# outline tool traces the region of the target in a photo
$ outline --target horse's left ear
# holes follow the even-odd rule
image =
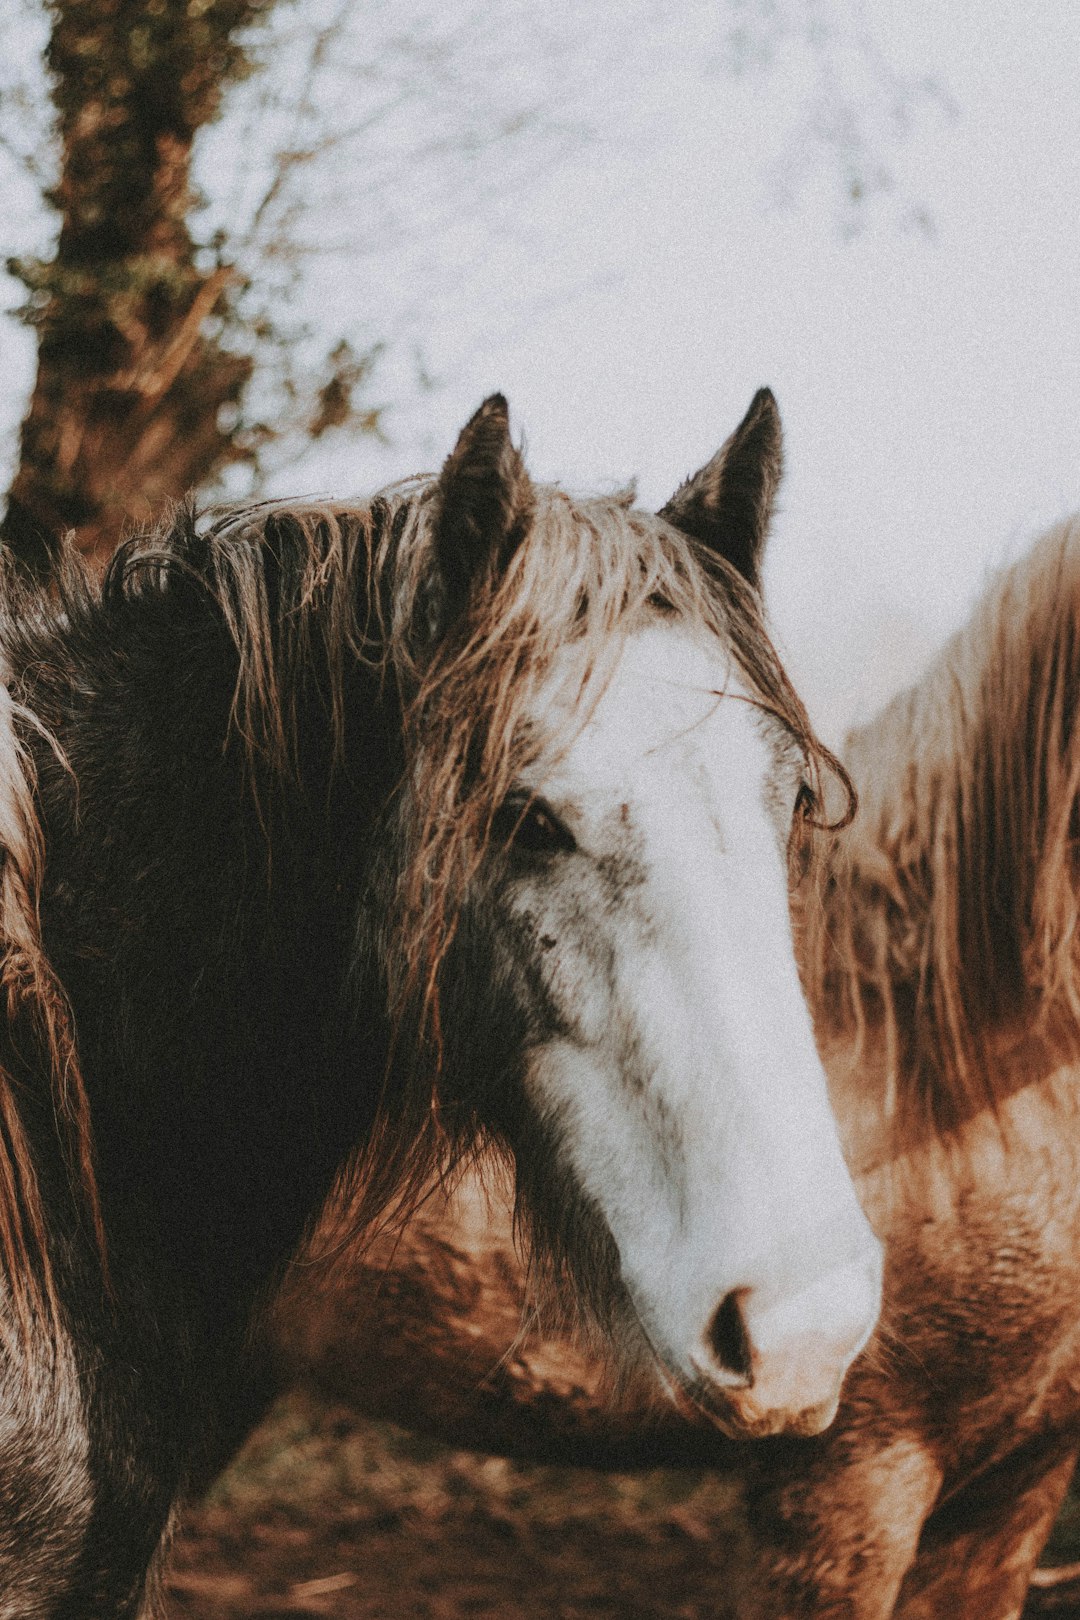
[[[764,387],[756,393],[742,422],[712,459],[681,486],[659,513],[668,523],[701,542],[730,562],[755,588],[759,587],[764,547],[782,469],[782,434],[778,409],[772,392]]]
[[[520,454],[510,438],[507,400],[499,393],[487,398],[464,427],[440,474],[436,495],[438,504],[434,530],[435,553],[446,621],[451,621],[464,605],[475,582],[486,570],[498,577],[528,532],[534,508],[533,489]]]

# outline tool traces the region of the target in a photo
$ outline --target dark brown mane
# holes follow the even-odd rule
[[[861,811],[855,824],[839,836],[822,879],[823,907],[810,929],[807,954],[811,1001],[829,1029],[884,1043],[888,1088],[903,1114],[911,1110],[945,1128],[995,1099],[994,1043],[1021,1019],[1070,1057],[1080,1055],[1080,934],[1077,929],[1077,838],[1080,831],[1080,750],[1076,720],[1080,698],[1080,526],[1074,520],[1050,531],[1025,559],[1000,574],[965,628],[952,639],[921,681],[850,738],[845,757],[859,790]]]
[[[297,694],[317,671],[335,748],[342,750],[350,671],[363,664],[399,706],[404,746],[403,785],[411,800],[398,883],[385,929],[387,991],[403,1041],[434,1087],[439,1051],[439,968],[453,935],[461,897],[491,836],[493,818],[515,778],[546,741],[520,724],[561,649],[572,642],[582,649],[581,678],[599,693],[625,633],[658,607],[726,640],[756,700],[780,719],[804,750],[815,785],[836,763],[818,741],[768,639],[756,594],[728,564],[663,521],[630,508],[626,495],[577,501],[555,488],[538,488],[530,536],[500,578],[481,583],[451,635],[430,642],[433,483],[413,480],[356,506],[266,504],[218,514],[201,523],[185,508],[159,530],[122,545],[99,588],[74,557],[67,560],[48,599],[8,580],[4,644],[14,672],[40,666],[50,647],[108,633],[109,615],[187,579],[216,603],[238,657],[231,723],[247,754],[256,793],[269,777],[287,780],[297,768]],[[36,1028],[61,1115],[70,1122],[71,1154],[99,1231],[89,1119],[64,995],[41,948],[38,908],[44,854],[25,736],[45,723],[22,704],[25,683],[16,675],[3,719],[0,842],[3,848],[2,917],[9,1019],[18,1011]],[[11,1085],[0,1081],[4,1142],[0,1157],[0,1256],[11,1278],[33,1278],[35,1253],[48,1272],[43,1219]],[[365,1204],[381,1205],[409,1173],[375,1131],[365,1162],[374,1181]],[[430,1127],[438,1132],[436,1099],[429,1093]],[[430,1142],[417,1152],[430,1169]]]
[[[755,697],[787,727],[803,750],[815,780],[839,769],[817,738],[767,636],[757,596],[732,567],[661,520],[631,508],[625,494],[575,501],[559,489],[539,487],[529,543],[519,548],[501,578],[481,584],[452,633],[431,647],[424,628],[432,589],[433,483],[417,479],[391,488],[363,506],[266,504],[225,514],[203,529],[185,512],[166,531],[125,545],[108,571],[104,595],[146,589],[148,580],[180,566],[196,573],[219,605],[240,658],[232,720],[254,763],[288,774],[295,756],[296,692],[316,659],[325,669],[335,741],[341,743],[347,670],[359,659],[398,695],[406,748],[404,776],[415,801],[410,846],[404,859],[392,932],[397,940],[389,990],[400,1012],[419,996],[417,1033],[438,1037],[438,965],[452,936],[455,911],[489,839],[494,815],[520,771],[543,750],[545,740],[521,725],[560,650],[571,642],[582,647],[582,679],[598,692],[626,633],[657,605],[727,642]]]
[[[45,855],[43,838],[34,803],[35,770],[19,731],[37,729],[34,717],[13,700],[7,685],[0,684],[0,981],[9,1028],[25,1027],[40,1046],[51,1082],[57,1120],[66,1137],[65,1149],[75,1180],[81,1184],[103,1264],[107,1259],[94,1171],[91,1123],[67,998],[44,953],[40,931],[40,895]],[[0,1063],[0,1257],[24,1335],[28,1331],[30,1311],[44,1311],[55,1323],[59,1311],[35,1169],[11,1077]]]

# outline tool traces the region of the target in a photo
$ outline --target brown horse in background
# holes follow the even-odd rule
[[[512,1199],[478,1167],[463,1183],[437,1189],[403,1233],[389,1231],[366,1252],[344,1251],[327,1273],[305,1268],[279,1304],[276,1345],[287,1372],[304,1371],[363,1410],[464,1443],[524,1457],[613,1465],[709,1461],[741,1480],[745,1534],[733,1535],[731,1576],[716,1613],[751,1620],[803,1617],[1003,1620],[1020,1615],[1032,1570],[1071,1478],[1080,1445],[1080,949],[1077,840],[1080,835],[1080,521],[1053,529],[1024,560],[1003,574],[921,681],[850,738],[845,758],[861,798],[860,814],[838,833],[799,907],[800,959],[849,1161],[888,1260],[880,1330],[848,1375],[838,1417],[827,1433],[739,1444],[657,1407],[649,1392],[611,1388],[597,1356],[538,1323],[513,1243]]]

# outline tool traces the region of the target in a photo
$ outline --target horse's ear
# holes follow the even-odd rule
[[[435,554],[446,620],[451,620],[462,608],[475,582],[486,571],[498,577],[529,530],[534,504],[532,486],[520,454],[510,439],[507,401],[500,393],[486,399],[463,429],[442,470],[435,495],[438,503],[434,532]]]
[[[765,540],[782,471],[782,437],[779,413],[773,393],[764,387],[756,393],[742,422],[709,462],[681,486],[658,514],[673,526],[695,538],[731,563],[755,588],[759,586]]]

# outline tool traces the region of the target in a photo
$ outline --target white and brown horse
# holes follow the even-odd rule
[[[8,579],[0,635],[0,976],[6,1001],[0,1052],[0,1612],[30,1620],[122,1620],[154,1609],[154,1572],[177,1498],[227,1442],[242,1405],[248,1325],[353,1149],[361,1228],[484,1141],[511,1158],[534,1252],[623,1364],[650,1367],[661,1385],[738,1432],[818,1431],[833,1417],[843,1375],[877,1320],[881,1257],[845,1166],[795,965],[788,911],[788,864],[808,836],[831,759],[816,741],[768,639],[754,586],[780,458],[776,405],[764,392],[721,453],[654,518],[621,499],[575,501],[529,480],[496,395],[468,423],[441,473],[349,507],[264,505],[198,524],[189,516],[121,548],[100,585],[69,558],[47,594]]]
[[[971,620],[917,685],[851,738],[845,758],[862,803],[798,898],[801,964],[849,1160],[888,1261],[878,1334],[848,1374],[836,1423],[819,1437],[736,1446],[659,1408],[647,1383],[613,1390],[598,1357],[536,1324],[528,1281],[514,1255],[510,1199],[489,1174],[434,1191],[402,1235],[339,1258],[317,1301],[306,1270],[303,1317],[285,1293],[277,1340],[284,1361],[367,1411],[516,1456],[619,1465],[710,1461],[742,1481],[745,1521],[716,1613],[746,1620],[794,1620],[799,1617],[1007,1620],[1020,1614],[1033,1567],[1074,1469],[1080,1433],[1080,522],[1059,527],[995,582]],[[812,1266],[817,1234],[807,1228],[804,1253]]]

